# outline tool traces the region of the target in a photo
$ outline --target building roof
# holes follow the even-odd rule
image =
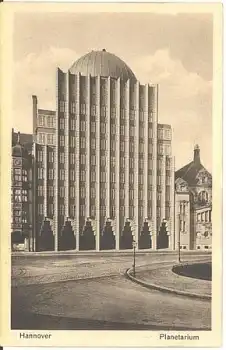
[[[198,176],[197,176],[201,170],[205,171],[210,178],[211,176],[211,175],[202,164],[200,158],[200,150],[198,145],[196,145],[194,149],[194,157],[193,161],[189,163],[180,169],[176,171],[175,175],[175,179],[181,178],[181,179],[185,180],[188,184],[189,185],[197,185],[199,181]]]
[[[120,78],[125,81],[129,79],[136,80],[135,76],[131,69],[127,65],[127,64],[118,57],[113,54],[108,52],[104,49],[101,51],[92,51],[78,59],[76,62],[74,62],[69,71],[74,74],[80,73],[85,76],[90,75],[94,77],[99,75],[105,77],[110,76],[114,78]]]
[[[38,109],[38,114],[48,115],[52,115],[55,116],[56,114],[56,112],[52,110],[40,109]]]
[[[33,139],[32,134],[28,134],[17,132],[16,133],[13,129],[12,132],[12,146],[23,146],[25,150],[29,152],[30,153],[32,149]],[[18,151],[19,153],[19,148]]]

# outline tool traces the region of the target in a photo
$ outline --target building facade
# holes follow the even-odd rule
[[[181,249],[192,249],[208,250],[212,249],[212,220],[211,216],[212,212],[212,176],[203,166],[200,159],[200,150],[198,145],[195,145],[193,161],[177,171],[175,175],[175,235],[177,243]]]
[[[31,150],[32,144],[30,135],[16,133],[12,130],[12,155],[11,178],[11,211],[12,215],[11,222],[11,242],[12,250],[28,250],[33,251],[35,248],[33,244],[33,223],[32,210],[33,206],[32,197],[32,178],[33,174],[32,169],[32,161]]]
[[[77,60],[66,73],[57,68],[56,88],[56,112],[38,109],[38,98],[33,95],[33,124],[34,192],[33,196],[35,211],[34,230],[35,250],[53,250],[75,249],[80,250],[131,249],[133,240],[137,242],[139,249],[174,248],[174,165],[171,150],[171,126],[158,123],[158,85],[141,85],[131,70],[122,60],[112,54],[103,50],[91,52]]]
[[[29,213],[29,242],[25,244],[25,249],[37,251],[46,250],[62,250],[73,249],[80,250],[131,249],[135,240],[139,249],[157,249],[166,248],[175,249],[174,220],[174,162],[171,152],[172,131],[170,125],[158,124],[158,85],[141,85],[130,68],[117,56],[103,50],[91,52],[77,60],[66,73],[57,68],[56,87],[56,112],[38,108],[38,98],[32,95],[33,111],[33,134],[29,136],[29,142],[20,140],[13,148],[13,175],[15,171],[15,157],[21,157],[22,168],[29,172],[27,179],[28,184],[21,182],[21,192],[26,185],[30,194],[27,209]],[[14,223],[16,215],[12,209],[12,222]],[[20,154],[14,151],[14,147],[20,147]],[[13,192],[16,186],[14,181],[12,187]],[[13,141],[15,144],[15,133],[13,132]],[[15,202],[13,196],[12,207]]]

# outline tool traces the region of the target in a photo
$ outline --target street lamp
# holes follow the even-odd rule
[[[186,214],[185,213],[184,207],[187,203],[186,199],[185,201],[184,199],[183,201],[181,201],[182,206],[183,204],[183,211],[178,214],[178,261],[180,264],[181,260],[181,235],[180,237],[181,233],[181,224],[180,226],[181,218],[184,222]]]
[[[181,256],[180,252],[181,254],[180,249],[180,213],[178,216],[178,228],[179,226],[178,235],[178,261],[180,264],[181,260]]]
[[[132,243],[133,245],[133,275],[135,278],[135,262],[136,264],[135,255],[135,251],[137,243],[135,240],[134,238]]]

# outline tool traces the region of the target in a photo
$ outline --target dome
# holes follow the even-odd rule
[[[17,157],[24,157],[28,154],[26,154],[26,149],[25,151],[24,147],[19,144],[15,144],[17,145],[13,146],[12,152],[12,156]]]
[[[92,51],[78,59],[76,62],[74,62],[70,69],[71,74],[75,74],[80,73],[85,76],[90,75],[94,77],[99,75],[105,77],[110,76],[114,78],[120,78],[125,81],[129,79],[136,80],[135,76],[131,69],[128,67],[126,63],[119,58],[113,54],[108,52],[104,49],[101,51]]]
[[[27,157],[27,150],[21,145],[20,140],[20,132],[18,132],[17,137],[17,141],[15,145],[13,146],[12,151],[12,156],[17,157],[25,157],[23,158]]]

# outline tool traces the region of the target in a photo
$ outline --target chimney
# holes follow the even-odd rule
[[[32,101],[33,109],[32,107],[33,113],[33,141],[37,140],[36,139],[36,129],[37,125],[38,111],[38,100],[36,95],[32,95]]]
[[[200,149],[198,145],[195,145],[194,150],[194,163],[196,164],[200,164]]]

